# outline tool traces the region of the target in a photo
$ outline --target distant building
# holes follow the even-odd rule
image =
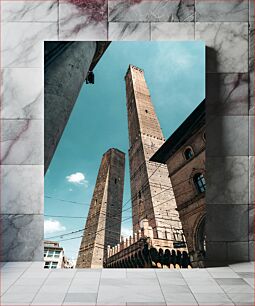
[[[66,269],[71,269],[75,268],[76,262],[75,260],[72,260],[68,258],[65,256],[63,258],[63,268]]]
[[[44,241],[44,261],[45,263],[44,268],[51,269],[64,268],[64,251],[62,247],[60,247],[58,242],[50,241]]]
[[[107,245],[113,246],[119,242],[120,238],[123,194],[124,182],[125,158],[125,154],[117,149],[111,148],[103,155],[99,170],[95,187],[89,210],[76,264],[76,268],[102,268],[107,255]]]
[[[171,180],[179,214],[187,244],[190,257],[193,267],[203,267],[203,259],[206,250],[205,243],[205,192],[206,188],[205,175],[205,146],[206,142],[205,133],[205,101],[202,101],[199,105],[187,118],[150,159],[151,161],[166,164],[168,168],[170,180]]]

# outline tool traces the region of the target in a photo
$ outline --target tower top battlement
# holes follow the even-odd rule
[[[130,64],[129,63],[128,69],[126,73],[125,78],[126,78],[128,74],[131,70],[131,69],[136,70],[144,74],[144,70],[134,65]]]

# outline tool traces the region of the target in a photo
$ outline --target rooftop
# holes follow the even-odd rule
[[[205,124],[205,100],[203,100],[196,108],[164,143],[150,159],[152,161],[161,163],[165,163],[193,134]]]

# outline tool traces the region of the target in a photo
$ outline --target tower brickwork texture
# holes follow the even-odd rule
[[[126,98],[128,118],[129,142],[129,156],[130,178],[132,205],[132,211],[133,229],[136,233],[142,226],[142,221],[146,218],[153,229],[154,238],[166,239],[173,242],[178,241],[182,226],[181,225],[178,212],[176,210],[176,202],[168,172],[166,165],[161,164],[149,161],[150,157],[161,147],[165,140],[156,114],[151,100],[150,93],[145,80],[144,71],[137,67],[130,65],[125,77],[126,87]]]
[[[102,268],[107,255],[107,245],[113,246],[120,242],[121,223],[123,192],[124,182],[125,154],[117,149],[109,149],[103,156],[99,170],[94,191],[89,210],[83,236],[79,251],[76,267],[79,268]]]

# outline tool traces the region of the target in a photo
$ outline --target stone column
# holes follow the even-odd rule
[[[82,86],[86,78],[88,71],[92,70],[108,46],[109,42],[97,42],[93,41],[87,42],[76,42],[45,42],[45,64],[44,87],[44,158],[45,174],[47,170],[55,151],[69,118]]]

